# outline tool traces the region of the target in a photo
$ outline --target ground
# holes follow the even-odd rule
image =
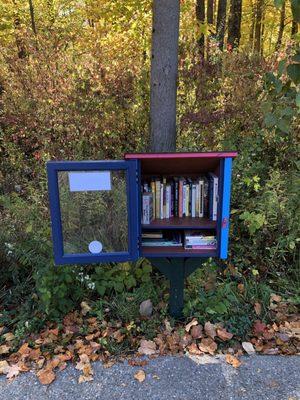
[[[131,367],[127,362],[115,364],[110,368],[106,368],[99,362],[93,363],[94,375],[94,381],[78,384],[78,377],[81,373],[71,364],[63,371],[57,374],[57,379],[49,386],[42,386],[35,375],[29,372],[21,375],[11,382],[4,377],[0,377],[0,394],[1,400],[50,400],[63,399],[85,400],[89,399],[98,400],[128,399],[149,400],[168,400],[172,399],[181,400],[252,400],[256,399],[271,400],[300,400],[300,394],[299,374],[300,368],[300,358],[296,356],[285,357],[279,356],[259,356],[241,357],[242,365],[236,369],[225,362],[224,356],[215,357],[205,356],[191,358],[185,357],[162,357],[151,360],[145,367]],[[140,383],[134,378],[134,374],[142,368],[146,376],[144,381]]]

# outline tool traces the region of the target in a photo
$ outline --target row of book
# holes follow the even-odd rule
[[[154,219],[167,219],[173,217],[199,217],[201,218],[206,217],[217,221],[218,197],[219,184],[217,175],[209,173],[205,176],[201,176],[197,179],[177,177],[170,179],[165,177],[153,179],[149,182],[142,182],[142,224],[149,224]]]
[[[217,247],[217,240],[215,236],[210,234],[205,234],[200,231],[184,231],[183,235],[179,232],[169,232],[156,231],[152,232],[142,232],[142,246],[151,247],[180,247],[184,246],[186,250],[192,249],[193,250],[197,249],[198,250],[215,250]]]

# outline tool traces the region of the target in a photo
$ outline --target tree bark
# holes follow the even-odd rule
[[[223,50],[224,44],[225,31],[226,23],[226,16],[227,0],[219,0],[218,4],[217,21],[217,38],[220,50]]]
[[[172,151],[176,150],[176,109],[177,87],[178,65],[179,15],[180,17],[180,0],[153,0],[153,21],[151,61],[151,78],[150,101],[150,124],[151,150],[155,152]]]
[[[292,40],[297,33],[298,33],[298,23],[294,20],[292,21],[291,34],[291,35]]]
[[[263,10],[264,0],[257,0],[256,11],[255,25],[254,36],[254,52],[260,55],[261,53],[261,49],[262,29],[262,24]]]
[[[196,17],[198,22],[200,26],[204,24],[205,22],[205,0],[196,0]],[[205,38],[203,32],[199,35],[198,41],[200,53],[201,56],[204,57],[204,52]]]
[[[207,23],[211,25],[215,24],[214,23],[214,0],[207,0]]]
[[[231,0],[230,11],[229,15],[228,28],[228,43],[232,48],[234,47],[238,47],[240,42],[241,33],[241,29],[242,7],[242,0]]]
[[[34,9],[33,0],[29,0],[29,6],[31,22],[32,29],[35,35],[37,35],[37,32],[35,20]]]
[[[276,45],[276,50],[279,50],[280,46],[281,47],[283,35],[285,24],[285,19],[286,7],[285,0],[284,0],[282,4],[282,7],[280,13],[280,22],[279,26],[278,37]]]
[[[249,38],[249,48],[251,51],[252,53],[253,49],[253,41],[254,37],[255,21],[256,14],[255,10],[255,6],[253,2],[251,0],[251,24]]]

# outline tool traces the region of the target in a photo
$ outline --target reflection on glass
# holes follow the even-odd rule
[[[128,223],[127,206],[126,183],[126,173],[123,169],[119,171],[110,171],[111,177],[111,190],[74,191],[70,191],[69,178],[69,171],[58,171],[58,180],[63,237],[64,250],[64,254],[73,254],[90,253],[89,248],[90,243],[94,241],[100,242],[102,246],[101,252],[117,252],[128,251]]]

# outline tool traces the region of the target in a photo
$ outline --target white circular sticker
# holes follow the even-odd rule
[[[101,242],[97,241],[94,241],[90,242],[90,243],[88,247],[90,252],[94,254],[100,253],[102,251],[103,247]]]

